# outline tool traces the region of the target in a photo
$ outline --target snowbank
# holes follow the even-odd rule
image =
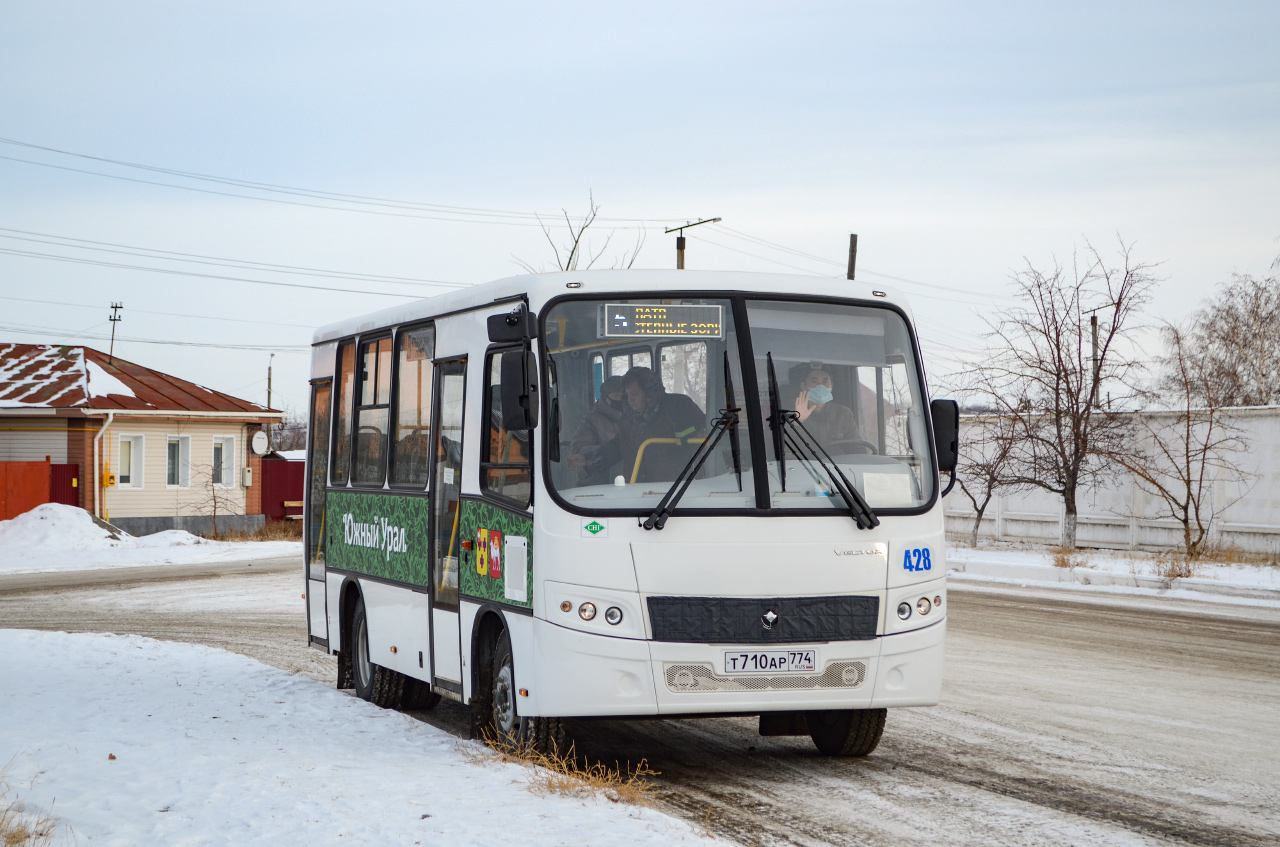
[[[13,519],[0,522],[0,573],[42,572],[181,563],[201,563],[301,555],[301,542],[211,542],[184,531],[172,530],[141,537],[135,537],[102,524],[83,509],[60,504],[43,504]]]
[[[284,845],[437,844],[486,845],[616,845],[705,843],[689,826],[653,810],[620,805],[595,797],[538,796],[528,790],[522,767],[499,763],[483,748],[398,713],[379,709],[344,693],[222,650],[137,637],[0,630],[0,678],[22,683],[0,687],[0,755],[17,754],[9,772],[12,785],[35,784],[26,794],[27,804],[52,811],[73,829],[64,843],[138,846],[188,844]]]

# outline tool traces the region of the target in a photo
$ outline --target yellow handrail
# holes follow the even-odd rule
[[[672,437],[665,438],[649,438],[642,442],[638,450],[630,478],[631,484],[636,482],[646,448],[651,444],[673,444],[678,445],[687,444],[691,445],[704,443],[705,438],[692,438],[684,439]]]

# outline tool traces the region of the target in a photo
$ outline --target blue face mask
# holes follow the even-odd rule
[[[825,385],[816,385],[808,389],[808,399],[810,403],[820,404],[828,402],[834,398],[831,389]]]

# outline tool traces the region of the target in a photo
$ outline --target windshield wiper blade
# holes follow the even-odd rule
[[[728,404],[712,425],[711,431],[681,471],[649,517],[642,522],[644,530],[663,529],[672,512],[726,431],[730,433],[730,440],[739,487],[741,492],[741,476],[740,457],[737,439],[737,430],[740,408],[732,406],[732,386],[726,389]],[[727,380],[729,377],[727,352],[725,366]]]
[[[786,492],[786,480],[785,457],[783,438],[784,422],[780,405],[777,379],[771,352],[767,352],[766,356],[767,362],[768,390],[770,405],[770,415],[769,420],[772,432],[774,452],[778,462],[778,472],[782,492]]]
[[[816,463],[823,469],[834,488],[844,501],[859,529],[870,529],[879,525],[879,519],[865,499],[844,474],[837,464],[799,419],[799,412],[779,408],[777,402],[777,381],[771,354],[767,354],[768,374],[775,448],[778,457],[779,477],[785,492],[785,456],[781,450],[784,443],[801,462],[807,464]]]
[[[739,492],[743,491],[740,440],[739,432],[735,421],[734,425],[728,427],[731,455]],[[724,360],[725,410],[736,413],[740,410],[735,406],[735,392],[730,366],[728,351],[724,351]]]
[[[870,529],[879,525],[880,520],[863,496],[847,478],[834,460],[798,419],[798,413],[793,411],[784,413],[784,420],[794,429],[786,434],[792,439],[792,451],[804,461],[805,457],[797,450],[796,441],[811,453],[814,461],[825,471],[832,483],[848,507],[859,529]]]

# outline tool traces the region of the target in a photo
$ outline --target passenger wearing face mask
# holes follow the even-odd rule
[[[572,437],[566,462],[566,467],[579,469],[578,480],[580,485],[602,484],[610,481],[609,465],[617,459],[617,449],[607,452],[605,448],[617,439],[627,405],[622,376],[612,376],[601,382],[599,399],[583,418]]]
[[[795,402],[795,409],[806,430],[824,446],[847,440],[863,440],[855,415],[851,409],[833,401],[831,375],[826,369],[814,368],[808,372],[799,395]]]

